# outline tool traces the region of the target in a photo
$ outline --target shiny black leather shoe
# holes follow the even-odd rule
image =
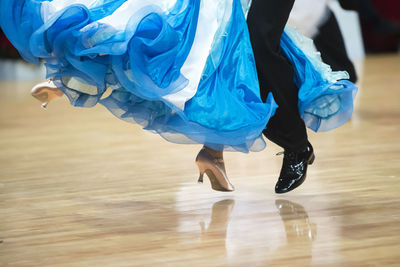
[[[299,152],[289,151],[286,150],[283,152],[284,156],[283,163],[279,178],[276,184],[275,188],[275,192],[279,194],[288,192],[296,188],[301,185],[304,181],[306,177],[307,167],[312,164],[315,158],[313,148],[309,142],[307,146],[304,150]]]

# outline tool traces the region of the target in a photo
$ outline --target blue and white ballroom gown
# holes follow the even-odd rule
[[[261,101],[254,57],[251,49],[245,16],[248,6],[248,0],[57,0],[50,1],[33,0],[0,0],[0,25],[9,39],[27,61],[34,63],[44,60],[48,77],[52,77],[55,84],[69,99],[72,105],[82,107],[91,107],[99,103],[103,105],[120,119],[142,125],[146,129],[157,133],[169,141],[179,143],[194,143],[205,144],[215,149],[235,150],[244,152],[261,150],[266,146],[261,134],[277,107],[271,94],[265,103]],[[307,126],[315,131],[326,131],[339,126],[350,118],[353,108],[353,102],[357,88],[347,80],[346,72],[332,72],[330,67],[321,62],[319,54],[313,50],[310,41],[288,27],[281,39],[282,52],[291,62],[295,69],[295,82],[299,88],[299,111]],[[113,91],[108,97],[102,97],[108,87]]]

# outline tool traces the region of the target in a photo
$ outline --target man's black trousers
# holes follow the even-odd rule
[[[294,83],[293,74],[293,68],[289,61],[280,53],[280,39],[295,0],[253,0],[248,14],[247,21],[256,64],[262,99],[265,100],[269,92],[273,92],[273,96],[279,107],[274,115],[269,121],[266,129],[263,133],[268,139],[287,150],[297,151],[303,149],[307,144],[307,135],[305,125],[298,112],[298,89]]]

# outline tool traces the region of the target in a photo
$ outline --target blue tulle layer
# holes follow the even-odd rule
[[[352,83],[344,79],[349,79],[347,72],[333,72],[330,67],[321,61],[319,53],[304,49],[308,54],[307,56],[299,47],[302,43],[313,42],[295,32],[290,32],[293,39],[291,39],[286,32],[282,35],[281,44],[282,51],[295,67],[295,82],[299,89],[299,101],[298,106],[300,114],[304,121],[307,127],[315,131],[328,131],[336,128],[348,121],[352,114],[353,110],[353,104],[357,91],[357,87]],[[296,45],[293,40],[298,41]],[[301,68],[296,66],[302,66]]]
[[[204,23],[204,2],[197,0],[177,0],[167,10],[150,0],[141,0],[142,7],[132,11],[121,28],[106,23],[108,17],[123,9],[124,5],[133,0],[73,1],[50,14],[44,13],[44,5],[54,1],[22,0],[0,0],[0,25],[10,40],[26,60],[36,64],[40,58],[45,60],[48,77],[52,77],[58,88],[64,92],[73,106],[90,107],[100,103],[120,119],[141,125],[147,130],[156,132],[169,141],[179,143],[196,143],[205,144],[215,149],[233,150],[245,152],[261,150],[266,146],[261,134],[277,107],[271,94],[265,104],[261,101],[254,59],[251,48],[243,9],[239,0],[219,1],[220,6],[229,6],[225,16],[221,16],[204,64],[198,64],[202,76],[193,87],[192,80],[183,74],[182,69],[188,61],[193,61],[191,51],[198,41],[197,37],[200,22]],[[317,65],[287,34],[282,39],[282,51],[295,66],[296,74],[295,82],[299,87],[299,109],[308,127],[314,130],[329,130],[342,124],[350,117],[356,88],[350,82],[326,79],[322,72],[327,71]],[[187,94],[192,86],[196,91]],[[113,91],[105,96],[108,87]]]

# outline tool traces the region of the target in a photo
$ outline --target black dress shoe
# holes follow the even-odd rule
[[[304,181],[306,177],[307,167],[312,164],[315,158],[313,148],[309,142],[307,146],[304,150],[297,152],[285,150],[283,153],[284,155],[283,163],[279,178],[277,184],[276,182],[275,191],[277,193],[285,193],[290,191],[296,188],[301,185]]]

